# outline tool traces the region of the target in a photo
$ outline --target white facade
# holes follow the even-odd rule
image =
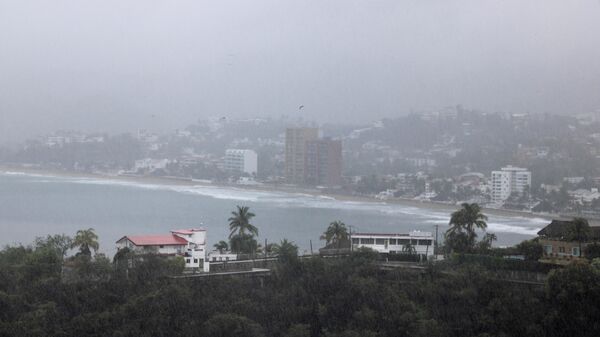
[[[257,171],[257,156],[256,152],[252,150],[240,149],[228,149],[226,151],[224,163],[224,169],[231,172],[244,173],[251,175],[256,175]]]
[[[140,170],[149,171],[154,171],[160,169],[166,169],[166,168],[172,161],[168,159],[156,159],[147,158],[143,159],[137,160],[135,162],[134,171],[136,172]]]
[[[363,247],[371,248],[379,253],[389,253],[387,254],[403,253],[407,245],[415,249],[412,253],[429,256],[434,255],[434,240],[431,232],[413,231],[407,234],[390,234],[368,233],[355,233],[351,235],[351,238],[353,249],[357,249]]]
[[[237,260],[237,254],[227,251],[221,252],[217,250],[215,250],[210,252],[208,257],[208,261],[213,262],[220,262],[233,261]]]
[[[125,236],[116,242],[118,250],[127,248],[139,254],[152,254],[181,256],[185,259],[185,268],[202,268],[206,273],[210,270],[207,258],[206,243],[206,230],[202,229],[185,229],[181,230],[172,230],[170,234],[158,235]]]
[[[493,203],[501,203],[508,199],[512,193],[516,193],[521,194],[525,192],[528,192],[531,185],[531,172],[524,168],[522,168],[507,166],[498,171],[493,171],[491,179],[491,198]]]

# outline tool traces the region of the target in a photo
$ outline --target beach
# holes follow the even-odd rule
[[[303,194],[318,197],[330,198],[340,201],[358,202],[410,206],[430,210],[452,212],[459,208],[461,204],[455,204],[431,201],[418,200],[407,198],[395,198],[383,200],[372,197],[337,193],[330,193],[316,189],[280,184],[261,184],[251,185],[220,183],[215,183],[205,180],[196,180],[189,178],[180,177],[158,176],[109,173],[85,173],[73,171],[40,169],[29,167],[0,165],[0,172],[10,172],[53,177],[109,180],[145,184],[188,186],[201,186],[236,189],[261,192],[278,192],[294,194]],[[509,217],[543,218],[549,221],[562,218],[560,214],[537,213],[525,211],[490,208],[482,207],[485,214]]]

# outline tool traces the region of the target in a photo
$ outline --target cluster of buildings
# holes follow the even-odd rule
[[[319,186],[338,186],[342,184],[342,144],[340,140],[334,140],[330,138],[325,138],[319,137],[319,128],[288,128],[286,131],[285,144],[285,167],[284,172],[286,181],[293,184]]]
[[[117,248],[119,250],[126,248],[135,253],[140,255],[151,254],[155,254],[163,256],[182,256],[185,262],[185,268],[192,268],[206,272],[210,272],[210,262],[215,262],[232,261],[237,259],[237,255],[228,252],[212,251],[207,251],[207,230],[200,228],[194,229],[186,229],[172,230],[169,234],[155,235],[144,235],[124,236],[116,242]]]
[[[106,140],[106,136],[97,134],[93,135],[90,135],[79,132],[71,131],[59,131],[47,136],[43,138],[42,142],[45,146],[50,147],[62,147],[68,144],[77,144],[98,143],[102,143]]]

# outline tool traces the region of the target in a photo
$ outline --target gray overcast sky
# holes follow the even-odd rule
[[[193,1],[111,0],[91,1],[71,0],[0,0],[0,141],[18,141],[35,134],[62,129],[121,131],[142,127],[173,129],[207,117],[251,117],[297,115],[300,103],[306,106],[301,112],[304,117],[324,121],[366,121],[405,114],[411,110],[433,109],[460,103],[467,107],[491,111],[577,113],[600,110],[600,4],[599,0],[517,0],[491,1],[479,0],[381,0],[233,0]]]

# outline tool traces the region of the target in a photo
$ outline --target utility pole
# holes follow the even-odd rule
[[[312,240],[312,238],[310,241],[310,247],[311,257],[313,254]]]
[[[436,224],[435,227],[436,232],[436,236],[434,250],[435,259],[437,259],[438,249],[438,231],[439,225]]]
[[[349,241],[350,239],[350,249],[352,253],[353,251],[352,235],[352,228],[353,228],[351,224],[349,227],[349,232],[350,236]]]

